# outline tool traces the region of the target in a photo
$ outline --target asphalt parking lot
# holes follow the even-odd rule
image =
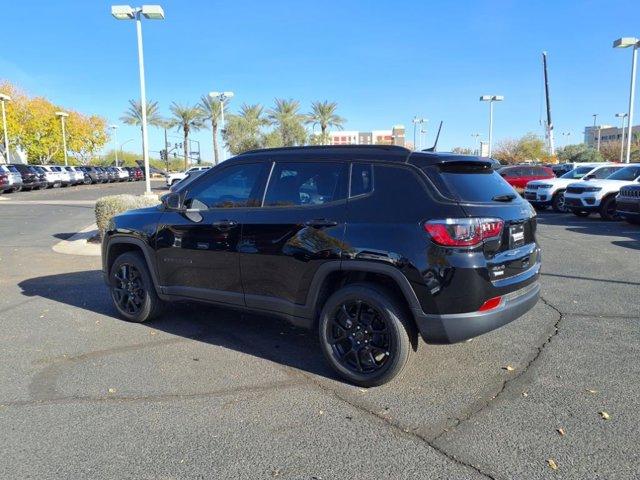
[[[117,319],[101,277],[99,258],[54,254],[51,246],[93,222],[92,201],[105,194],[144,191],[143,182],[17,193],[0,198],[0,469],[0,478],[101,478],[118,479],[257,478],[326,479],[336,478],[525,479],[535,478],[608,479],[638,479],[640,468],[640,226],[543,212],[539,217],[538,237],[543,249],[542,301],[528,314],[504,328],[462,344],[447,346],[422,345],[403,378],[381,388],[364,390],[341,383],[325,365],[314,335],[274,319],[199,305],[175,305],[155,323],[139,325]]]

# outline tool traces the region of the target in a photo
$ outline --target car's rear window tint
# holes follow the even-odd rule
[[[476,202],[491,202],[494,197],[504,195],[510,195],[515,193],[514,189],[487,163],[479,162],[449,162],[445,163],[420,167],[432,181],[441,193],[446,197],[461,201]]]

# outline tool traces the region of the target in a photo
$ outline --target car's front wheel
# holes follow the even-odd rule
[[[156,316],[161,312],[163,305],[155,290],[150,274],[145,261],[141,254],[136,252],[127,252],[120,255],[115,261],[110,271],[110,291],[115,306],[121,316],[130,321],[137,322],[144,322]]]
[[[411,353],[415,332],[407,312],[389,291],[377,285],[368,283],[349,284],[336,292],[327,300],[320,315],[319,324],[319,337],[324,356],[328,362],[339,375],[351,383],[364,387],[378,386],[388,382],[401,373],[407,363]]]
[[[602,219],[608,221],[616,220],[619,218],[616,209],[616,203],[615,196],[612,195],[606,198],[602,201],[600,206],[599,213]]]
[[[567,213],[568,209],[565,204],[564,191],[561,191],[556,193],[553,197],[552,202],[552,207],[553,211],[560,213]]]

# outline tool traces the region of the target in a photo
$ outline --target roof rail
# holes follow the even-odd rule
[[[374,145],[355,144],[351,145],[323,145],[301,146],[281,147],[256,149],[244,152],[239,155],[266,152],[289,151],[302,150],[329,150],[363,149],[375,151],[378,150],[389,151],[408,154],[412,151],[404,147],[396,145]]]

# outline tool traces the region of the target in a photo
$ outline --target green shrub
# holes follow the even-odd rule
[[[128,210],[146,207],[156,205],[160,203],[156,196],[136,196],[127,194],[107,196],[98,199],[95,205],[95,211],[96,223],[101,236],[106,230],[112,217]]]

